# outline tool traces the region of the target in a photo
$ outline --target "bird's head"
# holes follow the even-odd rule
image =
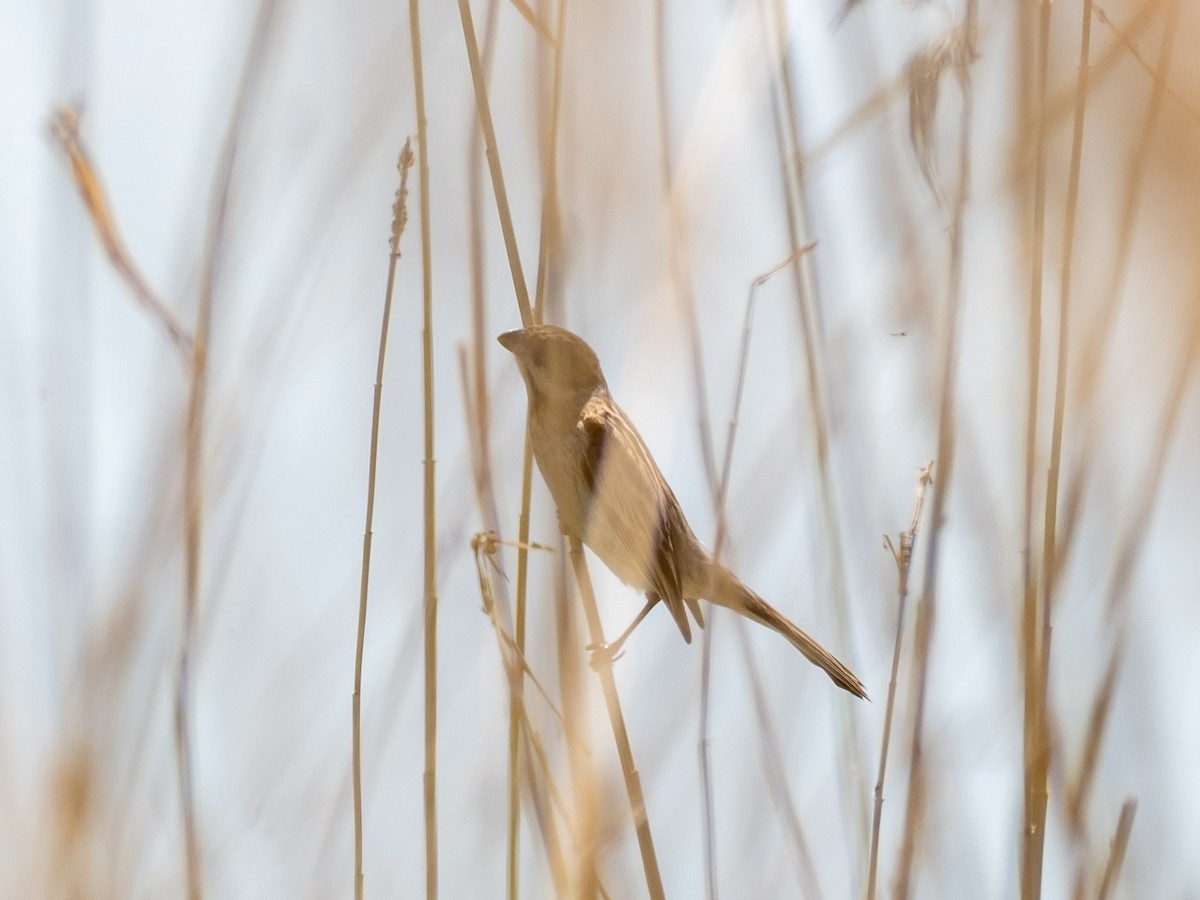
[[[596,353],[578,336],[560,327],[549,325],[537,325],[528,328],[507,332],[498,336],[497,341],[513,354],[527,387],[531,404],[546,403],[579,407],[598,389],[608,389]]]

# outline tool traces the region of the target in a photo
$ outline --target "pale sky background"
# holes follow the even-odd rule
[[[81,764],[93,781],[75,866],[94,897],[180,896],[184,868],[170,715],[182,599],[181,452],[188,379],[159,327],[136,305],[100,250],[46,123],[56,105],[83,103],[82,131],[128,248],[149,282],[188,326],[195,320],[211,188],[254,22],[250,3],[8,2],[0,12],[0,452],[0,897],[50,895],[60,880],[62,774]],[[279,3],[240,146],[214,308],[206,462],[206,544],[194,674],[196,799],[208,897],[351,897],[350,704],[371,406],[397,151],[415,128],[406,4]],[[825,526],[796,303],[786,271],[759,290],[728,503],[728,558],[746,582],[844,658],[869,686],[870,705],[841,694],[775,634],[747,628],[785,773],[824,897],[859,896],[896,622],[895,568],[881,540],[908,525],[918,467],[937,455],[937,364],[947,292],[948,217],[921,174],[901,93],[811,163],[809,195],[838,539]],[[1071,368],[1063,478],[1088,472],[1056,608],[1050,692],[1058,733],[1043,896],[1068,896],[1078,865],[1101,872],[1123,800],[1139,802],[1119,896],[1200,898],[1200,654],[1200,386],[1189,372],[1158,482],[1150,477],[1168,395],[1195,332],[1200,138],[1200,8],[1183,0],[1170,86],[1142,171],[1131,254],[1098,380],[1084,386]],[[1020,619],[1031,188],[1019,151],[1017,4],[983,4],[973,70],[972,176],[957,361],[957,460],[947,504],[925,731],[932,799],[914,890],[918,897],[1008,897],[1016,894],[1022,797]],[[556,303],[601,356],[613,393],[635,421],[704,541],[716,527],[703,467],[687,328],[667,268],[649,4],[570,4],[559,164],[564,248]],[[507,693],[495,637],[482,611],[469,541],[483,522],[474,500],[457,350],[470,339],[467,173],[473,97],[455,4],[423,5],[433,231],[438,509],[441,896],[500,897],[504,889]],[[789,253],[757,3],[674,4],[667,17],[671,139],[716,444],[724,446],[749,282]],[[422,814],[420,253],[415,180],[397,280],[385,384],[363,704],[367,896],[414,897],[423,891]],[[704,896],[698,745],[701,651],[656,610],[615,668],[669,897]],[[797,854],[764,773],[764,739],[735,622],[714,613],[711,728],[720,896],[799,897]],[[835,2],[788,3],[798,120],[810,151],[961,21],[960,5],[866,0],[835,30]],[[1151,96],[1151,79],[1125,54],[1095,74],[1084,148],[1070,354],[1075,367],[1109,304],[1123,195]],[[501,4],[491,99],[527,281],[536,273],[541,201],[536,38],[514,8]],[[515,366],[491,336],[520,324],[487,179],[487,369],[502,537],[516,537],[525,397]],[[1037,518],[1049,444],[1070,113],[1060,104],[1051,123]],[[928,547],[922,535],[913,579],[884,814],[880,896],[890,896],[903,824],[912,706],[911,629]],[[595,697],[591,746],[612,801],[600,872],[613,897],[642,896],[644,885],[608,727]],[[1118,635],[1125,647],[1080,850],[1071,846],[1060,799],[1078,772],[1089,711]],[[550,590],[557,559],[534,555],[530,664],[557,686]],[[1069,104],[1078,50],[1079,4],[1054,4],[1050,97]],[[953,196],[961,92],[947,73],[933,135],[938,188]],[[642,600],[592,562],[608,634],[623,628]],[[531,827],[524,833],[523,896],[551,896],[546,863]],[[553,508],[536,482],[533,539],[556,542]],[[1159,59],[1163,9],[1134,38],[1147,61]],[[1115,602],[1113,568],[1128,540],[1138,548]],[[544,706],[535,713],[562,769],[561,736]],[[1093,22],[1093,61],[1117,45],[1112,29]],[[845,576],[846,631],[835,614],[836,553]],[[1116,0],[1104,10],[1118,23],[1133,21],[1139,2]]]

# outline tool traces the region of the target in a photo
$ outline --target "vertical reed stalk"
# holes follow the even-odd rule
[[[437,771],[437,595],[436,572],[436,506],[435,483],[432,285],[429,166],[419,0],[409,0],[409,18],[417,132],[418,184],[420,198],[420,212],[423,298],[422,305],[423,465],[424,551],[423,605],[424,635],[424,774],[423,779],[426,885],[426,900],[434,900],[438,893]]]
[[[400,256],[399,245],[407,219],[407,176],[413,162],[410,140],[406,140],[396,163],[401,178],[394,202],[387,280],[378,345],[369,448],[368,480],[363,541],[352,700],[352,782],[355,854],[355,900],[362,900],[364,891],[363,848],[363,811],[361,765],[361,692],[372,541],[378,443],[381,413],[383,380],[396,268]]]

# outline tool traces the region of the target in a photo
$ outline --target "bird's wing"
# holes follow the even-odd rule
[[[594,398],[582,408],[578,426],[584,438],[583,477],[591,498],[585,542],[620,579],[664,601],[686,641],[691,639],[678,563],[680,550],[686,552],[686,524],[676,501],[639,434],[607,395]]]

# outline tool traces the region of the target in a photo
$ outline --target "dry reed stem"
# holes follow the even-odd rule
[[[264,0],[259,6],[213,184],[196,324],[191,335],[193,355],[185,431],[184,472],[184,548],[185,590],[182,630],[174,705],[175,735],[186,860],[188,900],[199,900],[202,895],[202,865],[199,838],[196,828],[190,717],[191,713],[190,666],[196,619],[199,611],[202,543],[203,539],[203,451],[209,369],[208,347],[220,265],[223,261],[227,217],[233,177],[241,139],[262,73],[262,62],[274,22],[275,0]]]
[[[473,357],[473,387],[466,374],[467,362],[465,352],[461,355],[464,394],[468,407],[468,425],[476,439],[471,447],[478,505],[487,530],[499,532],[501,526],[493,489],[491,461],[490,406],[487,379],[487,348],[491,346],[491,336],[487,321],[485,295],[486,273],[482,170],[482,133],[477,115],[472,112],[467,153],[468,232],[470,267],[470,299]],[[518,895],[520,851],[520,714],[516,705],[510,702],[508,727],[507,896],[512,900]],[[499,22],[500,0],[488,0],[483,32],[482,66],[486,80],[490,80]],[[515,639],[523,655],[525,639],[525,591],[520,589],[516,600]],[[507,595],[499,595],[505,621],[511,620],[513,614],[507,603]],[[516,700],[522,702],[523,682],[518,681]]]
[[[423,801],[427,900],[435,900],[438,893],[437,758],[437,611],[436,550],[436,491],[434,441],[434,413],[432,279],[429,168],[423,58],[420,25],[419,0],[409,0],[409,27],[415,109],[417,121],[417,150],[422,262],[422,320],[423,480],[423,564],[424,750]]]
[[[969,68],[959,71],[962,100],[959,128],[958,182],[951,210],[946,310],[942,321],[938,373],[938,433],[937,456],[939,475],[933,494],[927,557],[921,596],[917,608],[914,644],[913,715],[910,749],[910,776],[895,894],[899,900],[907,900],[912,889],[912,874],[919,842],[924,828],[926,780],[924,753],[924,724],[932,641],[936,618],[942,530],[948,494],[954,473],[956,422],[955,409],[959,320],[963,298],[964,223],[971,182],[971,140],[973,117],[973,95],[969,79]],[[963,35],[969,43],[976,33],[977,7],[975,0],[967,0]],[[973,47],[968,46],[964,59],[975,59]]]
[[[636,767],[610,663],[609,664],[597,666],[597,670],[617,749],[631,810],[649,893],[653,900],[662,900],[664,892],[639,775]],[[578,538],[569,537],[569,552],[587,623],[592,644],[602,648],[606,643],[581,543]]]
[[[554,821],[542,796],[543,781],[577,851],[581,843],[580,835],[572,823],[569,807],[555,781],[539,736],[530,718],[524,698],[524,676],[528,676],[559,724],[566,729],[563,713],[557,708],[529,665],[516,638],[507,631],[497,611],[496,595],[484,564],[485,558],[495,571],[499,572],[495,559],[497,549],[504,543],[492,532],[474,537],[472,542],[482,603],[496,634],[510,692],[510,709],[518,724],[518,735],[524,742],[525,754],[515,757],[521,760],[524,776],[512,776],[510,790],[519,790],[521,783],[526,785],[542,838],[557,896],[569,895],[567,869],[560,846]],[[518,885],[515,878],[516,867],[508,866],[510,896],[516,896]],[[537,544],[518,545],[519,549],[552,551],[549,547]],[[530,763],[530,751],[539,764],[541,779],[537,778]]]
[[[1066,799],[1067,823],[1078,843],[1082,843],[1086,821],[1086,813],[1091,794],[1098,762],[1115,693],[1116,681],[1123,655],[1124,638],[1118,638],[1118,642],[1110,651],[1109,660],[1103,677],[1093,699],[1085,735],[1084,747],[1077,776],[1068,787]]]
[[[709,404],[694,291],[684,259],[682,201],[673,171],[673,158],[669,119],[670,102],[668,85],[665,16],[665,0],[655,0],[653,11],[653,58],[655,82],[655,107],[661,183],[666,211],[666,253],[671,297],[681,309],[687,333],[697,411],[697,425],[703,462],[718,523],[718,540],[713,552],[719,554],[724,510],[723,489],[718,479],[709,414]],[[711,665],[713,630],[705,628],[702,639],[700,710],[698,726],[698,757],[702,810],[703,847],[706,894],[711,900],[716,898],[716,844],[709,731],[711,704]]]
[[[791,271],[802,344],[807,391],[807,409],[796,414],[808,420],[816,457],[816,470],[821,503],[820,514],[824,532],[829,538],[830,596],[838,643],[854,669],[845,568],[846,553],[843,541],[841,515],[835,496],[830,450],[827,374],[824,337],[820,329],[821,303],[813,255],[803,254]],[[789,247],[808,247],[812,237],[808,193],[808,165],[799,124],[799,106],[788,39],[788,21],[783,0],[762,0],[761,16],[765,43],[775,63],[769,78],[772,113],[781,178],[783,182]],[[856,717],[846,708],[840,718],[840,756],[846,762],[855,796],[852,805],[863,817],[858,833],[865,836],[867,800],[865,781],[861,777],[860,749],[863,745]]]
[[[576,845],[571,896],[592,897],[601,887],[597,870],[597,851],[604,837],[605,821],[608,817],[602,793],[603,776],[599,769],[598,760],[590,746],[590,705],[587,701],[588,677],[583,663],[584,651],[580,641],[577,607],[569,593],[568,564],[564,554],[559,554],[554,569],[554,621],[560,694],[562,699],[564,733],[573,799]]]
[[[523,0],[507,0],[527,22],[542,41],[552,48],[556,48],[556,40],[550,29],[530,6]]]
[[[411,139],[407,139],[396,161],[400,179],[394,199],[388,270],[378,345],[376,374],[373,395],[365,518],[363,540],[352,699],[352,791],[355,855],[354,866],[354,886],[356,900],[362,900],[364,888],[363,851],[363,813],[361,763],[361,703],[362,675],[369,583],[379,435],[385,362],[396,269],[400,256],[400,242],[407,220],[407,178],[412,164]]]
[[[1097,896],[1099,900],[1107,900],[1119,878],[1132,829],[1137,806],[1136,800],[1129,798],[1122,806],[1108,861]]]
[[[1184,112],[1196,123],[1200,123],[1200,111],[1170,85],[1165,75],[1153,67],[1146,61],[1128,35],[1120,30],[1102,8],[1090,2],[1085,2],[1085,9],[1094,11],[1097,18],[1110,29],[1124,49],[1153,81],[1159,87],[1164,91],[1165,95],[1175,101]]]
[[[597,779],[580,725],[585,685],[580,672],[580,655],[566,587],[565,564],[560,558],[555,590],[556,662],[563,707],[562,721],[573,800],[573,834],[575,839],[574,878],[576,896],[593,896],[597,889],[604,893],[595,866],[596,818],[591,812],[598,806]],[[558,163],[567,5],[565,0],[559,0],[557,7],[549,115],[543,131],[545,141],[540,232],[532,319],[535,324],[542,322],[550,281],[558,262],[561,242],[558,189]],[[521,503],[519,526],[524,539],[528,540],[532,494],[532,446],[527,430],[523,445]],[[527,598],[528,554],[520,550],[518,558],[518,616],[523,640]],[[539,45],[537,64],[545,64],[545,43]],[[545,104],[538,102],[539,116],[543,114]]]
[[[541,229],[532,320],[540,323],[548,280],[558,239],[557,170],[559,119],[561,104],[562,73],[566,15],[566,0],[560,0],[555,26],[556,33],[552,40],[539,42],[537,60],[541,62],[548,46],[553,52],[553,70],[549,121],[547,127],[547,147],[544,161]],[[524,652],[526,636],[528,555],[523,547],[528,541],[529,516],[532,476],[532,448],[526,438],[523,457],[522,504],[520,519],[522,546],[518,558],[518,589],[516,603],[516,639],[518,647]],[[509,801],[508,837],[509,871],[508,894],[510,900],[515,900],[518,892],[519,826],[518,785],[515,780],[520,747],[515,742],[515,723],[510,720]],[[490,60],[494,38],[493,20],[489,17],[486,53],[486,59]],[[473,142],[482,134],[482,125],[477,116],[478,127],[472,130]],[[589,853],[592,842],[583,837]],[[524,686],[518,685],[518,696]],[[564,704],[571,700],[565,697]],[[567,739],[571,738],[568,728]]]
[[[764,681],[755,664],[750,645],[747,625],[739,617],[735,625],[744,664],[751,675],[751,690],[757,727],[761,737],[761,757],[765,780],[769,787],[767,794],[784,829],[792,850],[791,861],[796,871],[798,886],[797,896],[819,900],[824,896],[820,886],[819,875],[799,813],[793,800],[777,728],[767,701]]]
[[[768,794],[796,852],[793,858],[803,896],[818,898],[822,896],[817,868],[811,853],[800,816],[792,797],[777,727],[766,699],[764,680],[751,652],[745,623],[738,618],[736,625],[743,661],[750,679],[755,712],[759,730],[763,738],[762,749],[766,781],[769,786]],[[714,489],[714,501],[717,505],[717,535],[714,545],[714,558],[719,559],[727,534],[727,518],[725,505],[731,474],[733,454],[749,362],[753,316],[757,291],[774,275],[797,262],[814,247],[816,243],[810,243],[795,250],[784,259],[753,278],[749,287],[745,308],[734,398],[722,459],[720,478]]]
[[[1147,110],[1132,153],[1117,220],[1118,234],[1112,274],[1107,290],[1098,302],[1100,319],[1083,345],[1075,382],[1081,396],[1092,397],[1116,330],[1116,323],[1131,261],[1135,222],[1149,167],[1148,163],[1161,112],[1164,93],[1174,48],[1180,4],[1177,0],[1171,0],[1158,57],[1159,77],[1154,80]],[[1090,467],[1080,466],[1073,472],[1066,491],[1063,504],[1068,536],[1063,541],[1067,552],[1073,547],[1071,536],[1090,472]],[[1095,402],[1083,406],[1078,430],[1080,446],[1091,446],[1096,439],[1099,411]]]
[[[542,192],[542,203],[537,271],[535,285],[533,317],[535,322],[541,323],[550,277],[559,257],[560,232],[558,186],[558,151],[559,147],[567,2],[558,0],[555,39],[553,43],[553,66],[549,118],[545,125],[545,143]],[[545,47],[539,44],[539,49],[544,53]],[[543,104],[539,104],[539,113],[543,108]],[[544,57],[539,53],[539,61]]]
[[[74,107],[61,107],[54,112],[50,125],[52,135],[67,156],[76,186],[96,234],[112,266],[126,282],[136,299],[151,316],[157,320],[185,362],[190,365],[193,361],[192,339],[175,315],[148,285],[123,243],[99,176],[82,141],[79,131],[80,111]]]
[[[1037,561],[1034,552],[1034,514],[1042,342],[1042,313],[1045,240],[1046,184],[1046,145],[1045,112],[1050,34],[1051,4],[1041,2],[1037,43],[1037,66],[1033,81],[1036,91],[1034,117],[1034,185],[1027,358],[1028,395],[1026,405],[1022,551],[1023,567],[1023,597],[1021,623],[1021,652],[1024,694],[1024,799],[1020,870],[1022,900],[1035,900],[1040,895],[1045,822],[1047,810],[1050,745],[1046,706],[1046,669],[1048,661],[1048,608],[1038,590]]]
[[[1042,558],[1043,628],[1041,666],[1041,700],[1043,711],[1043,741],[1048,757],[1051,740],[1045,722],[1047,718],[1051,615],[1054,607],[1054,592],[1060,575],[1058,531],[1058,507],[1066,396],[1071,310],[1071,283],[1084,128],[1088,93],[1091,19],[1091,0],[1083,0],[1081,34],[1068,187],[1063,229],[1063,246],[1060,270],[1057,359],[1050,456],[1046,479]],[[1089,730],[1089,750],[1098,751],[1100,728]],[[1043,799],[1040,836],[1044,845],[1045,803]],[[1039,115],[1044,117],[1044,92],[1040,97]],[[1115,656],[1108,674],[1115,677]],[[1111,699],[1112,681],[1104,693]],[[1079,799],[1081,793],[1067,799]]]
[[[476,103],[476,119],[485,144],[487,161],[514,288],[514,292],[523,324],[527,327],[536,321],[534,312],[531,308],[507,196],[488,96],[486,76],[468,0],[459,0],[458,7]],[[520,766],[518,746],[516,742],[516,722],[510,719],[509,736],[509,793],[507,883],[508,897],[516,897],[518,883],[518,860],[519,838],[516,803],[516,774]],[[527,555],[523,549],[518,556],[517,585],[517,641],[520,646],[524,644],[527,573]],[[531,489],[531,451],[527,436],[524,457],[522,504],[519,526],[519,543],[528,543],[529,500]],[[475,222],[480,222],[479,209],[473,205]]]
[[[489,169],[516,298],[523,325],[527,328],[535,322],[519,254],[506,190],[477,39],[468,0],[457,0],[475,95],[477,114],[484,138]]]
[[[1128,53],[1126,48],[1139,36],[1152,21],[1164,0],[1142,0],[1141,4],[1132,15],[1124,29],[1120,30],[1113,26],[1114,33],[1118,40],[1098,51],[1091,62],[1091,79],[1098,84],[1111,74]],[[1046,106],[1047,121],[1053,123],[1064,119],[1075,104],[1075,87],[1071,86],[1062,90],[1047,101]]]
[[[875,788],[866,896],[867,900],[874,900],[876,893],[879,843],[887,763],[898,682],[898,674],[908,599],[908,581],[927,488],[932,484],[934,463],[931,459],[919,470],[909,528],[899,535],[900,547],[896,549],[886,534],[885,541],[894,558],[897,568],[897,606],[896,631],[881,743],[878,773]]]

